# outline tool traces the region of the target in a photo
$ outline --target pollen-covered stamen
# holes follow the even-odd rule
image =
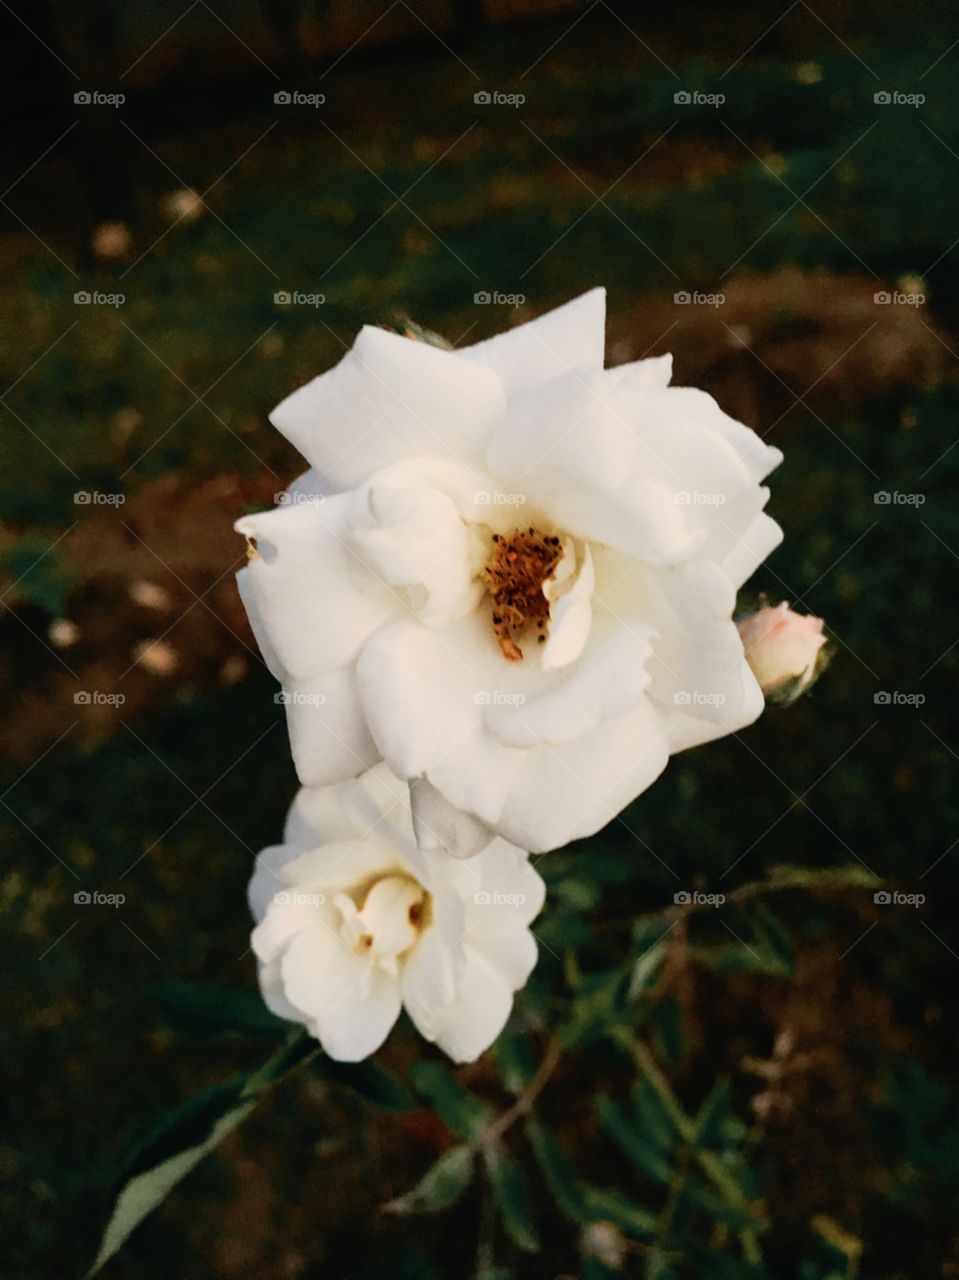
[[[543,592],[543,584],[553,576],[564,553],[559,537],[541,533],[531,526],[508,535],[493,534],[493,554],[482,573],[492,601],[492,625],[503,655],[510,661],[522,660],[523,654],[514,637],[521,634],[529,624],[534,624],[539,633],[538,641],[543,644],[549,616],[549,603]]]

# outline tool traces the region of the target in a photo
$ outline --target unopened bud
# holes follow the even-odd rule
[[[768,701],[789,705],[811,686],[827,663],[823,619],[796,613],[785,602],[773,607],[766,607],[741,619],[738,626],[748,664]]]

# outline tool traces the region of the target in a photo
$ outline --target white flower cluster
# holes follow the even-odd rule
[[[472,1059],[496,1037],[537,956],[529,925],[542,904],[543,888],[527,857],[596,833],[658,777],[673,753],[738,730],[759,716],[764,700],[732,618],[737,590],[782,537],[763,509],[769,494],[762,481],[781,456],[699,390],[671,387],[668,355],[604,370],[605,296],[594,290],[539,319],[455,352],[369,326],[338,365],[289,396],[271,417],[311,464],[277,508],[238,521],[252,552],[238,582],[261,651],[283,689],[293,754],[303,788],[291,811],[285,845],[263,851],[251,889],[263,990],[271,1009],[307,1025],[334,1057],[361,1058],[379,1046],[403,1005],[420,1031],[458,1060]]]

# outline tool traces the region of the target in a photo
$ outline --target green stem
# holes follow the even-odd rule
[[[479,1139],[478,1146],[494,1146],[511,1126],[529,1113],[534,1102],[550,1079],[559,1063],[562,1053],[562,1047],[558,1039],[552,1039],[548,1045],[540,1065],[514,1104],[491,1123]]]

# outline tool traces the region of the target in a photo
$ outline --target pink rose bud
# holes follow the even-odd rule
[[[738,624],[747,662],[768,700],[789,705],[811,686],[826,665],[824,624],[822,619],[796,613],[785,602],[773,607],[766,607],[741,619]]]

